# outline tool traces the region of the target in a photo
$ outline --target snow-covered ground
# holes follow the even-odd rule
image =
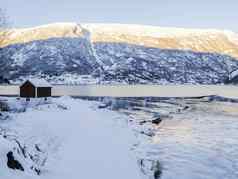
[[[97,109],[98,103],[69,98],[70,97],[63,97],[54,99],[47,104],[41,104],[37,102],[33,102],[27,105],[21,101],[17,101],[13,98],[5,98],[13,109],[19,112],[10,113],[8,119],[0,121],[0,178],[9,179],[25,179],[29,178],[56,179],[75,179],[79,178],[90,179],[132,179],[143,178],[139,168],[135,154],[132,153],[132,148],[136,141],[132,132],[128,127],[127,122],[127,117],[106,109]],[[12,150],[16,159],[24,166],[25,172],[15,171],[7,168],[7,160],[6,153]],[[39,178],[31,168],[41,169],[41,173]],[[25,156],[18,150],[22,147],[25,150]],[[26,107],[26,112],[20,112],[24,107]],[[21,147],[19,148],[16,141],[20,142]]]
[[[0,178],[9,179],[17,179],[40,178],[44,179],[65,178],[81,178],[128,179],[145,178],[154,179],[154,171],[163,171],[159,179],[238,179],[238,103],[226,102],[220,102],[212,98],[190,99],[161,99],[157,98],[125,99],[104,99],[105,106],[97,102],[62,97],[53,99],[47,104],[37,101],[31,103],[31,105],[26,105],[23,101],[12,98],[4,98],[10,104],[11,110],[16,112],[4,113],[0,118],[5,119],[0,121],[0,167],[1,171]],[[7,160],[6,155],[11,149],[14,153],[14,157],[24,165],[25,172],[16,171],[8,169],[6,165]],[[38,177],[33,169],[40,169],[42,173]],[[159,117],[162,121],[157,124],[151,122]],[[21,148],[26,152],[22,154]]]

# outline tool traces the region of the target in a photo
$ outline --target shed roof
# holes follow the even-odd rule
[[[32,86],[33,85],[36,87],[52,87],[51,84],[44,79],[30,79],[26,80],[24,83],[23,82],[21,86],[27,82],[28,80],[31,84],[32,82]]]

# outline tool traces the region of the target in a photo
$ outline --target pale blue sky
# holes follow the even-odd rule
[[[56,22],[87,22],[118,23],[143,24],[176,27],[207,28],[229,29],[238,32],[238,0],[2,0],[0,7],[5,8],[10,16],[14,26],[19,27],[26,27]]]

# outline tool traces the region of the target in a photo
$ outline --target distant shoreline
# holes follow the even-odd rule
[[[80,85],[76,86],[62,85],[53,85],[52,96],[63,96],[88,97],[167,97],[171,98],[182,97],[180,98],[187,97],[193,97],[214,96],[220,96],[228,98],[238,99],[238,86],[230,85]],[[19,92],[19,86],[15,85],[0,85],[0,96],[18,96]]]

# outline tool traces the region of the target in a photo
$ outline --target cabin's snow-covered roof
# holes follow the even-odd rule
[[[36,87],[52,87],[51,84],[44,79],[29,79],[25,81],[22,85],[27,81],[28,81],[34,85]]]

